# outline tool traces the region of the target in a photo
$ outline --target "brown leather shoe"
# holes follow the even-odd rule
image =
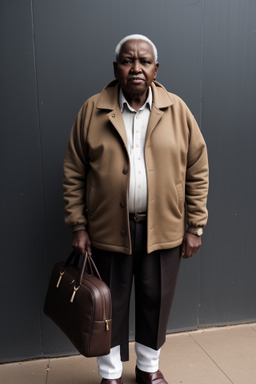
[[[122,379],[123,378],[115,379],[105,379],[103,378],[101,382],[101,384],[123,384]]]
[[[164,378],[163,374],[158,370],[158,371],[154,373],[150,373],[142,371],[136,366],[136,371],[135,369],[136,377],[136,382],[140,384],[168,384]]]

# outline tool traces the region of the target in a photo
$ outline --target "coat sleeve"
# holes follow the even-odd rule
[[[199,128],[194,117],[187,107],[187,117],[189,132],[189,144],[187,160],[186,185],[187,223],[189,226],[198,227],[203,227],[206,225],[208,216],[207,205],[207,200],[209,180],[209,172],[207,150],[206,144]]]
[[[85,197],[86,183],[86,177],[88,168],[87,155],[86,140],[88,128],[86,122],[88,120],[87,116],[89,112],[87,104],[85,104],[80,110],[74,123],[72,128],[68,145],[64,161],[63,193],[65,204],[64,214],[65,218],[65,223],[73,228],[73,231],[86,229],[87,222],[85,213],[86,211],[86,201]]]

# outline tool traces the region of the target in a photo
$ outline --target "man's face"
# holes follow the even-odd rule
[[[153,49],[151,45],[145,41],[141,40],[129,40],[123,44],[117,62],[114,63],[114,71],[115,77],[122,88],[125,94],[132,98],[135,95],[146,96],[148,89],[152,82],[156,77],[159,64],[155,62]]]

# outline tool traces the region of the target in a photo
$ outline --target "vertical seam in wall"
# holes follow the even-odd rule
[[[203,15],[202,19],[201,38],[201,52],[200,73],[200,103],[199,120],[199,124],[201,131],[202,129],[202,123],[203,103],[203,75],[204,55],[204,38],[205,18],[205,0],[203,2]],[[200,328],[200,324],[201,304],[201,282],[202,284],[201,277],[201,262],[202,256],[200,250],[199,265],[199,285],[198,298],[197,319],[197,328]]]
[[[45,205],[45,201],[44,178],[44,168],[42,152],[41,126],[40,111],[39,91],[38,80],[37,62],[36,53],[35,30],[34,19],[34,15],[33,0],[31,0],[30,3],[31,17],[32,39],[33,58],[34,64],[35,88],[36,94],[37,116],[37,122],[39,142],[40,159],[41,171],[41,182],[42,194],[43,204],[44,238],[44,250],[45,256],[47,259],[46,238],[46,224]],[[42,315],[40,301],[39,305],[40,327],[41,346],[41,350],[42,356],[44,353],[43,341],[42,328]]]
[[[201,51],[200,70],[200,103],[199,120],[199,124],[201,130],[202,128],[202,120],[203,102],[203,71],[204,45],[204,36],[205,18],[205,0],[204,0],[203,5],[203,15],[201,33]]]

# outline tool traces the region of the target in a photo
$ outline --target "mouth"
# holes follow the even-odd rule
[[[143,78],[137,77],[131,77],[129,80],[130,83],[139,85],[140,84],[144,83],[145,80]]]

